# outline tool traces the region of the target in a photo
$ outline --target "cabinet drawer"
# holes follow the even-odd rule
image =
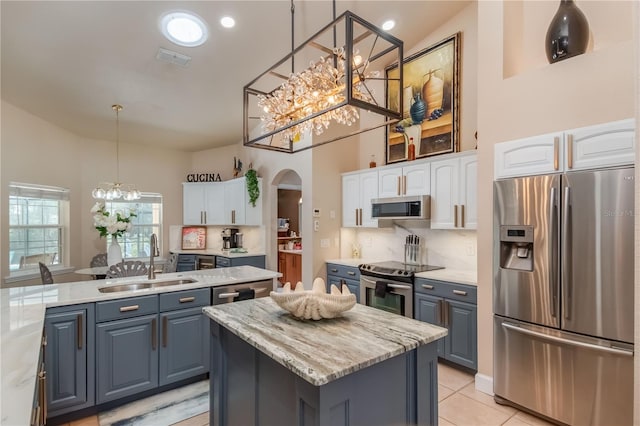
[[[216,266],[217,268],[222,267],[230,267],[231,265],[231,259],[226,257],[216,256]]]
[[[327,276],[331,275],[341,277],[345,279],[358,280],[360,279],[360,270],[356,267],[335,264],[327,263]]]
[[[191,308],[201,306],[206,306],[210,305],[210,288],[204,288],[202,289],[198,289],[179,291],[178,292],[164,293],[159,295],[159,301],[160,311],[164,312],[172,310]]]
[[[415,291],[418,293],[442,297],[449,299],[462,301],[475,304],[477,301],[477,288],[473,286],[421,278],[417,278],[415,281]]]
[[[188,254],[179,254],[178,261],[178,262],[185,263],[189,262],[195,264],[197,256],[198,255],[192,254],[194,255]]]
[[[158,312],[158,299],[157,295],[151,295],[138,297],[101,302],[96,302],[96,322],[101,322],[119,319],[135,317]]]

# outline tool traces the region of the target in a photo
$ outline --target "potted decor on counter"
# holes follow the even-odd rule
[[[122,250],[118,242],[117,237],[122,237],[125,232],[130,232],[132,228],[132,218],[136,217],[135,211],[130,208],[126,214],[124,211],[118,210],[112,213],[106,210],[105,205],[98,201],[91,210],[93,216],[95,228],[100,232],[100,237],[105,237],[111,234],[112,240],[108,248],[107,255],[107,264],[110,266],[122,262]]]
[[[256,202],[259,197],[260,193],[258,182],[257,172],[250,163],[249,168],[245,174],[247,189],[249,196],[249,201],[254,208],[256,206]]]

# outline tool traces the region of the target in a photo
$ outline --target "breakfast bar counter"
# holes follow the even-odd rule
[[[345,424],[437,424],[437,340],[447,335],[446,329],[358,304],[338,318],[315,321],[297,319],[277,306],[269,297],[253,300],[204,308],[204,312],[212,320],[210,425],[261,424],[309,424],[322,425]]]

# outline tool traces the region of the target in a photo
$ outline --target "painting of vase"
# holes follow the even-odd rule
[[[386,164],[407,160],[404,132],[407,127],[419,125],[421,130],[416,141],[416,147],[419,147],[416,158],[459,151],[459,57],[461,33],[457,33],[433,45],[404,59],[402,65],[403,82],[402,93],[399,89],[399,68],[397,63],[385,68],[387,79],[387,107],[403,110],[403,121],[386,127]],[[420,108],[412,108],[418,94],[424,103],[424,117],[416,117],[416,111]],[[400,107],[399,93],[403,94],[402,108]]]

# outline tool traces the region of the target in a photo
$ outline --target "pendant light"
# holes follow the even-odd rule
[[[106,201],[123,199],[126,201],[133,201],[141,198],[141,193],[133,185],[122,183],[120,182],[119,173],[119,113],[124,108],[118,104],[114,104],[112,107],[116,114],[116,129],[117,133],[116,148],[116,182],[108,182],[99,184],[92,192],[93,198],[97,199],[108,200]]]

